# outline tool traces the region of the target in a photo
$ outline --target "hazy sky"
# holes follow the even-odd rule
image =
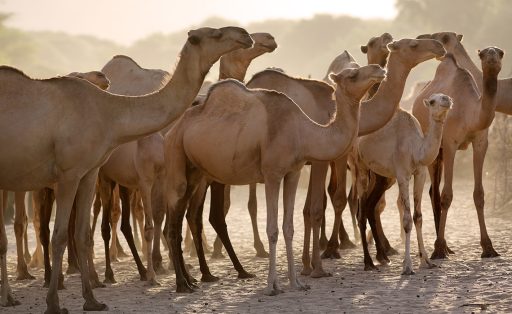
[[[87,34],[116,41],[120,43],[127,44],[156,32],[166,33],[197,25],[208,17],[217,16],[237,21],[242,25],[255,21],[274,18],[286,18],[291,19],[308,18],[320,13],[326,13],[336,15],[346,14],[366,18],[377,17],[391,19],[395,16],[394,0],[256,0],[250,1],[228,0],[184,0],[180,1],[170,0],[0,0],[0,11],[14,13],[6,25],[27,30],[40,30],[63,31],[73,34]]]

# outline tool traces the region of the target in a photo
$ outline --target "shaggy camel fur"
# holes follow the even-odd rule
[[[65,77],[42,80],[33,80],[17,69],[4,66],[0,68],[1,85],[0,92],[4,110],[0,113],[0,124],[4,127],[0,139],[0,145],[11,147],[0,155],[0,189],[19,191],[34,190],[49,186],[56,186],[57,213],[52,243],[52,264],[54,268],[47,297],[47,313],[61,313],[57,294],[58,278],[61,271],[62,257],[66,244],[71,208],[76,196],[76,222],[75,236],[82,281],[82,293],[85,300],[84,310],[106,310],[107,306],[97,301],[94,297],[89,280],[87,253],[91,251],[90,212],[98,170],[117,146],[155,132],[166,126],[180,115],[193,99],[211,65],[223,54],[232,50],[253,45],[246,30],[230,27],[219,29],[203,28],[191,31],[181,53],[175,77],[159,91],[149,95],[138,97],[130,97],[110,94],[81,79]],[[7,277],[6,262],[7,239],[3,223],[0,229],[0,258],[2,273],[1,304],[5,306],[14,305]],[[170,101],[178,101],[178,105],[169,106]],[[182,87],[197,85],[197,90]],[[27,123],[19,124],[20,119]]]
[[[427,60],[444,55],[444,50],[441,44],[434,40],[403,39],[389,44],[388,72],[387,79],[382,82],[376,94],[370,99],[361,104],[361,118],[358,133],[359,137],[373,132],[384,126],[393,116],[397,108],[402,95],[406,79],[410,71],[418,64]],[[315,234],[315,225],[323,220],[317,216],[323,214],[323,210],[325,183],[321,178],[325,178],[328,164],[324,164],[312,169],[319,169],[314,174],[318,178],[311,178],[309,182],[319,182],[311,187],[311,203],[309,211],[305,211],[305,224],[313,223],[313,263],[310,265],[308,238],[309,240],[309,228],[306,228],[303,256],[303,273],[310,273],[313,265],[313,271],[323,276],[330,275],[323,271],[318,248],[315,250],[315,244],[319,246],[316,232]],[[337,189],[338,194],[334,199],[345,203],[335,206],[335,225],[333,231],[334,235],[333,239],[337,240],[336,234],[338,233],[341,213],[347,201],[345,188],[346,180],[346,159],[340,166],[336,167]],[[331,254],[335,257],[339,256],[337,249],[336,240],[322,255]],[[357,178],[357,173],[352,176]],[[343,159],[338,157],[338,161]]]
[[[422,238],[421,201],[423,189],[426,177],[426,167],[436,158],[441,142],[444,121],[453,101],[448,96],[441,94],[433,94],[428,100],[424,99],[424,104],[429,112],[429,128],[424,135],[417,120],[409,112],[399,109],[389,123],[381,129],[371,134],[359,138],[357,150],[359,154],[358,165],[361,203],[359,225],[363,246],[365,270],[376,268],[369,254],[366,238],[366,220],[368,219],[374,235],[376,245],[380,251],[384,251],[375,224],[375,210],[376,203],[383,195],[384,191],[377,181],[372,191],[368,191],[368,171],[372,171],[378,176],[397,180],[399,187],[398,207],[403,214],[403,220],[402,224],[405,231],[405,254],[402,274],[414,274],[410,254],[410,235],[413,221],[410,210],[409,189],[410,178],[414,175],[414,222],[416,229],[420,257],[422,265],[431,267],[435,266],[428,258]]]
[[[206,176],[227,184],[242,185],[257,182],[265,183],[267,206],[267,233],[270,251],[268,285],[265,294],[274,295],[281,292],[276,270],[276,247],[278,235],[277,216],[280,183],[284,177],[284,216],[283,229],[286,246],[290,284],[292,288],[303,289],[307,288],[297,279],[294,265],[292,244],[293,232],[293,214],[295,195],[301,168],[307,160],[332,160],[348,150],[357,134],[360,100],[372,84],[385,78],[385,71],[377,65],[347,70],[331,77],[337,82],[336,96],[337,108],[336,115],[325,125],[315,123],[291,100],[282,93],[266,90],[250,90],[236,80],[221,81],[212,87],[203,105],[189,109],[165,137],[165,149],[167,169],[167,201],[170,218],[170,241],[176,273],[178,292],[192,292],[192,279],[185,269],[181,249],[181,228],[188,201],[199,183]],[[325,100],[332,99],[333,89],[327,84],[317,81],[310,82],[323,92]],[[200,212],[193,220],[201,232],[201,217]],[[214,149],[217,153],[213,159],[209,152]]]
[[[453,197],[453,168],[456,151],[466,149],[471,142],[473,149],[473,165],[475,186],[473,196],[480,226],[481,245],[483,250],[481,257],[494,257],[499,255],[494,249],[486,229],[484,214],[484,191],[482,183],[483,164],[488,144],[488,128],[493,121],[497,104],[498,83],[497,76],[500,70],[503,51],[498,48],[490,47],[479,52],[483,71],[483,85],[482,96],[478,91],[477,85],[469,71],[459,66],[454,56],[450,54],[438,67],[434,78],[418,97],[437,92],[441,92],[452,96],[454,100],[453,109],[448,116],[443,135],[442,145],[438,157],[429,168],[432,183],[431,196],[436,226],[437,238],[432,258],[446,258],[449,254],[453,253],[448,247],[444,236],[447,213]],[[425,118],[425,113],[416,100],[413,107],[413,113],[425,130],[429,123]],[[445,172],[443,190],[439,195],[439,189],[443,167]]]

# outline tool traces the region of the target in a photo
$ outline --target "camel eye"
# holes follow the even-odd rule
[[[436,101],[432,99],[432,100],[429,101],[429,103],[432,107],[433,106],[435,102]]]

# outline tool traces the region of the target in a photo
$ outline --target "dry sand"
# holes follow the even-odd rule
[[[361,246],[343,252],[341,260],[324,260],[324,267],[334,275],[328,278],[315,279],[299,276],[301,280],[311,286],[311,290],[299,292],[287,290],[286,261],[282,232],[278,244],[278,273],[286,292],[277,296],[266,296],[262,293],[266,283],[268,260],[254,257],[249,216],[246,209],[247,188],[237,186],[227,221],[232,241],[242,263],[247,270],[257,275],[256,279],[238,280],[229,259],[217,260],[208,259],[212,273],[220,277],[220,281],[213,283],[199,283],[199,290],[192,294],[176,294],[174,273],[157,276],[161,286],[149,287],[140,282],[132,258],[126,258],[112,265],[118,283],[94,291],[97,299],[108,304],[111,313],[171,313],[175,312],[270,313],[280,312],[293,313],[362,312],[366,313],[431,312],[512,312],[512,251],[509,246],[510,232],[508,225],[510,221],[488,217],[487,224],[495,249],[503,256],[491,259],[480,259],[479,231],[476,213],[473,204],[471,182],[456,184],[454,200],[448,217],[447,234],[448,245],[457,253],[448,260],[437,263],[442,267],[435,269],[418,269],[418,258],[413,256],[416,274],[412,276],[400,276],[402,256],[391,256],[392,264],[377,271],[364,272]],[[15,281],[16,254],[13,229],[11,225],[6,228],[9,236],[8,265],[11,285],[15,296],[23,304],[13,308],[0,308],[0,312],[40,313],[46,309],[45,299],[47,289],[42,287],[43,270],[30,270],[38,279],[31,281]],[[392,245],[403,253],[396,204],[397,189],[393,188],[387,195],[388,207],[383,216],[384,227]],[[73,313],[81,312],[83,303],[79,275],[72,275],[65,278],[66,290],[59,292],[61,304]],[[297,272],[301,271],[301,256],[303,233],[302,208],[305,198],[306,190],[300,189],[297,195],[297,207],[295,211],[295,228],[294,247]],[[431,253],[435,237],[431,208],[426,188],[423,200],[424,233],[427,250]],[[264,244],[268,248],[265,231],[265,214],[263,186],[259,186],[259,224]],[[98,229],[95,236],[96,257],[95,262],[101,279],[104,272],[103,250],[100,233]],[[195,267],[190,271],[195,278],[200,278],[197,260],[187,256],[187,260]],[[351,222],[347,209],[344,215],[345,224],[352,238]],[[211,245],[214,232],[205,219],[206,232]],[[417,253],[416,236],[413,230],[411,246],[413,255]],[[328,221],[332,223],[332,208],[328,207]],[[30,225],[30,239],[35,239],[33,230]],[[124,239],[121,234],[121,240],[127,250]]]

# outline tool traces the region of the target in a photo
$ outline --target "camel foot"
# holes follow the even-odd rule
[[[148,279],[145,284],[147,286],[155,287],[157,286],[161,286],[161,284],[154,278],[150,278],[152,279]]]
[[[256,275],[249,273],[244,270],[240,270],[242,271],[238,271],[238,278],[241,279],[255,278],[256,276]]]
[[[426,258],[424,259],[422,259],[420,264],[420,268],[425,268],[430,269],[435,268],[439,268],[439,266],[431,261],[430,259]]]
[[[491,246],[487,246],[483,248],[483,251],[481,255],[481,258],[491,258],[500,256],[500,254],[496,252],[492,246],[491,244]]]
[[[0,303],[1,306],[3,307],[7,307],[16,306],[21,304],[19,301],[15,300],[11,294],[12,293],[8,293],[7,296],[6,300],[2,299]]]
[[[308,276],[312,273],[313,269],[309,266],[305,267],[304,266],[302,272],[301,270],[301,275]]]
[[[114,277],[112,276],[108,276],[106,275],[104,280],[103,283],[113,284],[118,282],[114,279]]]
[[[321,254],[321,258],[324,259],[340,259],[341,257],[339,252],[337,248],[338,247],[337,243],[336,246],[332,246],[328,245],[327,249]]]
[[[451,254],[449,248],[448,248],[445,240],[439,240],[439,239],[435,241],[434,250],[431,256],[431,259],[444,259],[448,258],[448,255]]]
[[[295,282],[290,282],[290,285],[291,289],[301,291],[306,291],[310,289],[310,286],[302,283],[299,279],[296,279]]]
[[[257,249],[256,256],[256,257],[261,258],[267,258],[269,257],[269,253],[263,249]]]
[[[347,239],[342,240],[339,246],[339,249],[344,250],[352,249],[357,247],[354,243],[347,238]]]
[[[224,259],[225,257],[222,253],[221,251],[215,250],[214,250],[211,256],[212,259]]]
[[[98,278],[94,278],[96,279],[90,279],[90,282],[92,289],[101,288],[105,288],[106,286],[106,285],[100,282]]]
[[[274,283],[273,287],[267,287],[264,292],[265,295],[270,296],[275,296],[279,294],[284,293],[284,292],[278,285]]]
[[[148,279],[147,274],[147,270],[145,269],[141,270],[139,273],[140,277],[140,281],[147,281]]]
[[[377,261],[378,260],[381,265],[386,265],[390,264],[390,260],[389,259],[386,255],[387,254],[379,254],[379,252],[376,256]]]
[[[366,258],[365,256],[364,261],[364,269],[365,271],[374,270],[378,270],[378,269],[373,262],[371,258]]]
[[[412,267],[408,266],[406,266],[401,274],[402,275],[414,275],[415,273],[412,269]]]
[[[17,281],[24,280],[33,280],[37,279],[26,270],[23,271],[19,271],[18,274],[18,276],[16,278]]]
[[[68,275],[75,274],[79,273],[79,268],[75,265],[69,264],[66,273]]]
[[[313,278],[331,277],[332,277],[332,274],[328,272],[326,272],[322,269],[315,268],[310,274],[310,277]]]
[[[58,306],[56,309],[49,308],[43,313],[48,314],[67,314],[70,312],[65,308],[60,309]]]
[[[63,276],[59,276],[58,286],[57,289],[60,290],[65,290],[66,288],[64,284],[64,281]]]
[[[196,291],[191,287],[191,286],[186,283],[179,285],[177,285],[176,292],[179,293],[192,293]]]
[[[215,282],[219,280],[219,277],[215,276],[211,275],[213,274],[207,273],[209,274],[202,274],[201,281],[202,282]]]
[[[106,304],[102,303],[99,302],[93,299],[93,301],[86,301],[84,305],[83,306],[83,310],[86,311],[108,311],[108,307]]]
[[[386,248],[386,255],[389,256],[399,255],[399,252],[394,248],[390,246]]]

